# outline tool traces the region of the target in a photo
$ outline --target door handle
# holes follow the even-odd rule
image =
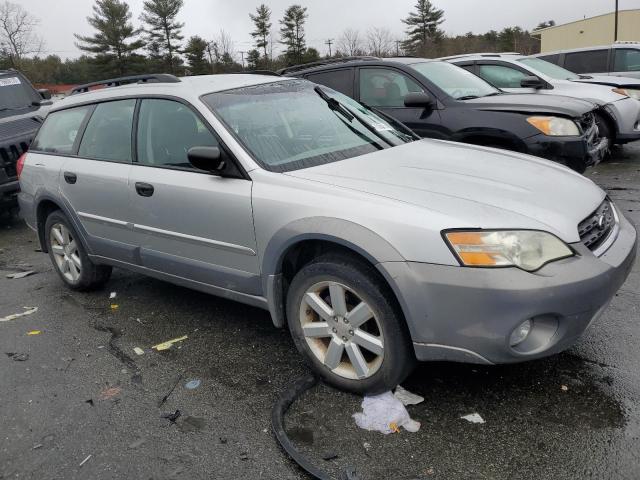
[[[135,186],[136,190],[139,195],[145,197],[150,197],[154,194],[154,189],[153,185],[147,183],[137,182],[136,181]]]
[[[77,181],[77,176],[75,173],[69,172],[64,172],[64,178],[67,184],[75,184]]]

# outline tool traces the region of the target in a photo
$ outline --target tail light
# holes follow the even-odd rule
[[[27,154],[26,152],[20,156],[17,161],[16,166],[16,170],[18,179],[20,178],[24,165],[26,158]]]

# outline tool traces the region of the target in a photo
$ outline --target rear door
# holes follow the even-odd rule
[[[640,48],[615,48],[613,50],[612,75],[640,78]]]
[[[248,179],[222,178],[192,167],[187,158],[188,149],[197,146],[218,146],[228,161],[234,161],[227,149],[207,126],[206,121],[188,105],[178,101],[167,99],[143,99],[140,106],[136,136],[137,156],[130,173],[129,190],[131,202],[127,209],[131,212],[136,243],[140,246],[141,265],[151,269],[206,284],[250,294],[259,294],[261,290],[251,199],[252,182]]]
[[[134,263],[134,251],[129,220],[130,205],[129,192],[127,186],[132,157],[132,128],[136,99],[129,99],[100,103],[94,106],[79,143],[76,156],[68,157],[62,165],[59,183],[62,194],[77,216],[87,234],[90,247],[94,254],[127,262]]]
[[[403,123],[421,137],[438,138],[447,138],[443,131],[441,120],[438,110],[434,108],[427,109],[423,108],[406,108],[403,101],[407,94],[427,91],[416,79],[397,69],[382,67],[360,67],[358,71],[358,94],[357,99],[368,106],[375,108]]]

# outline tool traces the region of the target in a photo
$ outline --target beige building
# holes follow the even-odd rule
[[[535,31],[533,35],[541,38],[541,52],[545,52],[602,45],[608,45],[614,43],[615,21],[615,13],[610,13],[602,15]],[[624,10],[619,12],[618,41],[640,41],[640,9],[634,10]]]

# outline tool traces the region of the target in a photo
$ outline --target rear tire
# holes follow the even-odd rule
[[[45,225],[45,240],[51,261],[56,271],[64,283],[73,290],[86,291],[101,288],[109,279],[112,272],[112,267],[103,265],[96,265],[90,260],[78,235],[65,215],[59,211],[54,211],[47,218]]]
[[[292,280],[287,296],[287,315],[289,328],[296,346],[312,369],[328,383],[339,389],[359,394],[376,394],[391,390],[401,383],[411,372],[415,363],[415,359],[409,334],[394,297],[375,269],[361,260],[342,255],[328,254],[320,257],[300,270]]]

